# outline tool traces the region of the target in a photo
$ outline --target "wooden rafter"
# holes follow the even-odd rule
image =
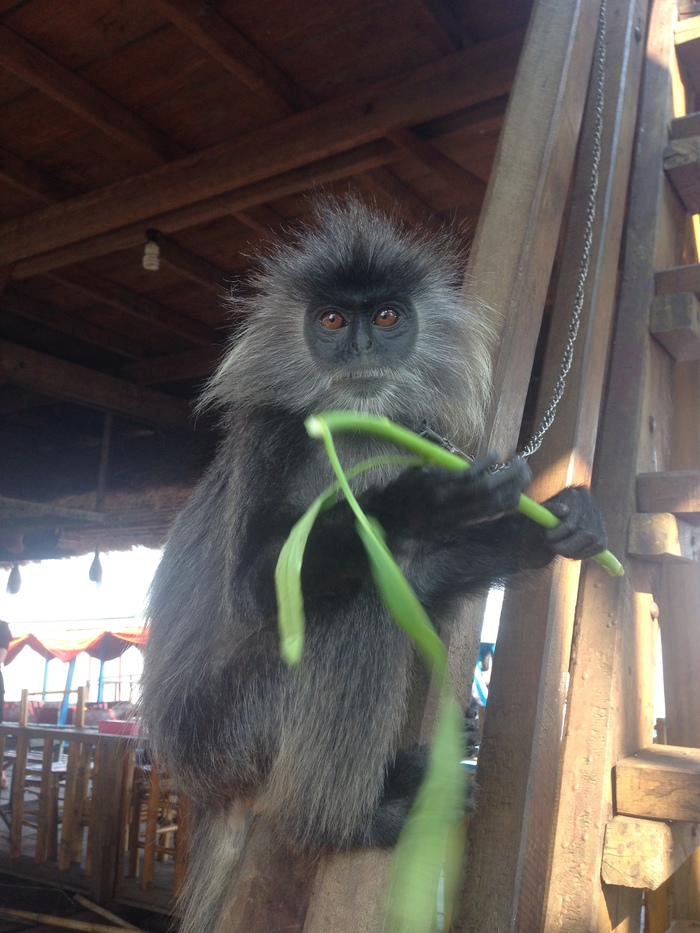
[[[182,154],[184,150],[166,135],[133,113],[117,101],[50,57],[5,26],[0,25],[0,64],[13,73],[52,98],[115,140],[130,147],[137,146],[162,160],[169,161]]]
[[[96,301],[110,305],[130,315],[147,321],[152,325],[160,327],[167,332],[173,332],[195,343],[209,343],[212,339],[212,333],[207,326],[151,298],[134,292],[117,283],[77,266],[50,275],[55,281],[76,289]]]
[[[87,341],[93,345],[133,360],[141,359],[149,354],[148,344],[139,336],[134,334],[126,337],[90,321],[81,319],[47,302],[26,296],[10,285],[0,296],[0,309],[45,326],[56,332],[65,334],[79,341]]]
[[[522,38],[520,30],[483,43],[416,70],[400,83],[392,79],[312,108],[177,161],[32,214],[0,225],[0,250],[8,262],[32,256],[228,192],[381,138],[391,127],[413,125],[506,93],[509,89]],[[286,139],[282,148],[277,141]]]
[[[312,104],[311,98],[223,17],[214,7],[196,0],[152,0],[151,5],[155,7],[184,34],[210,57],[255,93],[278,107],[281,113],[292,113]]]
[[[59,360],[45,354],[14,345],[6,341],[0,341],[0,379],[14,385],[87,407],[110,411],[132,420],[154,424],[180,431],[191,431],[193,426],[188,402],[104,374],[98,373],[85,367]]]

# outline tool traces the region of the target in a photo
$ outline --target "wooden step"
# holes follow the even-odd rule
[[[690,470],[686,471],[671,471],[639,474],[637,478],[637,491],[638,507],[640,512],[654,513],[669,512],[694,525],[700,524],[700,470]]]
[[[700,302],[694,291],[683,291],[672,294],[658,295],[653,299],[650,312],[649,329],[652,334],[672,356],[676,360],[685,362],[700,359]]]
[[[685,208],[688,213],[693,214],[700,212],[700,135],[681,139],[671,140],[664,151],[664,169]]]
[[[654,744],[618,762],[615,767],[615,790],[616,814],[655,820],[676,820],[694,823],[700,822],[700,749]]]
[[[700,833],[698,824],[686,822],[666,822],[622,816],[617,816],[606,825],[601,872],[605,883],[655,890],[675,872],[700,845]]]
[[[662,513],[641,513],[631,516],[628,535],[628,552],[637,557],[658,562],[674,562],[689,563],[700,559],[700,534],[695,526],[678,518],[670,512]]]

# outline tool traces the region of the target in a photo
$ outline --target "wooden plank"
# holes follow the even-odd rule
[[[668,933],[697,933],[700,929],[700,921],[686,920],[674,920],[670,927],[668,929]]]
[[[510,90],[514,66],[523,40],[520,32],[512,32],[419,68],[403,81],[391,79],[293,115],[167,165],[0,225],[0,252],[7,263],[44,252],[162,214],[311,163],[377,139],[394,126],[413,125],[493,98]]]
[[[527,601],[517,586],[507,593],[499,631],[498,659],[494,665],[477,778],[482,788],[478,808],[469,825],[469,860],[459,930],[523,931],[543,930],[548,864],[554,830],[553,790],[558,778],[565,691],[579,564],[563,562],[527,581]],[[580,334],[561,409],[540,453],[532,457],[536,498],[543,498],[570,482],[589,482],[617,284],[617,273],[624,212],[619,193],[628,185],[643,51],[633,37],[641,12],[634,2],[619,9],[609,25],[607,47],[609,65],[603,126],[602,155],[593,245]],[[589,99],[578,151],[584,154],[577,165],[548,351],[543,372],[544,396],[556,381],[566,340],[581,258],[583,228],[590,188],[590,160],[596,101]],[[531,281],[540,272],[537,253],[523,260],[524,268],[515,274]],[[527,300],[524,295],[508,309],[513,322],[517,321]],[[513,412],[505,451],[512,449],[518,416]],[[495,247],[496,232],[492,234],[494,267],[504,251]],[[504,407],[498,414],[504,436],[508,414]],[[507,203],[503,205],[502,225],[509,226]],[[502,378],[508,383],[511,378],[510,368],[504,364]],[[523,104],[524,114],[532,115],[532,109]],[[541,398],[539,412],[549,399]]]
[[[124,804],[124,758],[129,755],[130,748],[128,740],[109,741],[109,737],[100,736],[97,741],[95,755],[95,773],[93,781],[91,830],[93,839],[92,848],[91,897],[101,904],[113,904],[118,862],[122,856],[123,841],[121,815]]]
[[[700,68],[698,52],[700,48],[700,16],[692,16],[680,20],[676,27],[675,33],[676,53],[685,79],[690,82],[696,92],[700,90]]]
[[[84,268],[78,266],[50,274],[54,280],[64,285],[74,288],[98,302],[110,305],[127,314],[146,321],[152,326],[161,328],[168,333],[173,332],[193,342],[207,344],[213,340],[214,335],[211,329],[199,321],[181,313],[147,296],[136,293],[114,281],[98,275]]]
[[[671,141],[664,153],[664,168],[687,212],[693,214],[700,212],[700,135]]]
[[[442,177],[455,192],[481,205],[486,191],[486,184],[481,178],[447,156],[435,146],[419,137],[416,133],[404,127],[389,131],[387,135],[394,143],[409,152],[424,165],[429,169]]]
[[[27,756],[29,745],[27,736],[19,733],[16,738],[16,744],[15,748],[16,754],[13,769],[11,788],[11,812],[10,845],[9,854],[11,858],[19,858],[22,853],[22,830],[24,815],[24,794],[27,766]]]
[[[57,332],[69,335],[77,340],[89,342],[131,360],[140,360],[153,352],[148,343],[132,332],[128,338],[91,321],[80,319],[53,305],[27,296],[9,285],[0,295],[0,308],[18,316],[42,324]]]
[[[54,778],[52,771],[53,751],[53,741],[46,738],[43,742],[43,750],[39,801],[35,850],[35,862],[40,865],[46,860],[49,837],[53,822],[51,810],[52,802],[52,785]]]
[[[653,891],[659,888],[700,845],[700,827],[697,823],[681,822],[669,823],[651,820],[617,816],[606,825],[602,869],[603,879],[606,883],[636,888],[645,888]]]
[[[700,303],[694,292],[678,292],[674,294],[657,295],[653,300],[651,305],[649,327],[652,334],[671,355],[676,361],[685,362],[700,359]]]
[[[700,469],[696,470],[662,471],[651,473],[641,473],[637,478],[637,493],[640,512],[669,512],[683,516],[689,520],[700,518]]]
[[[194,429],[188,402],[70,363],[0,340],[0,376],[9,383],[89,407],[110,411],[135,421],[158,424],[174,430],[189,431]]]
[[[22,191],[47,203],[53,203],[66,199],[79,193],[76,187],[41,170],[10,152],[0,148],[0,177],[8,183]]]
[[[74,742],[70,742],[68,746],[67,764],[63,808],[63,815],[59,848],[58,868],[63,871],[68,870],[73,862],[76,849],[76,841],[80,828],[79,820],[81,808],[78,802],[78,777],[80,753],[80,746]]]
[[[641,909],[639,892],[606,886],[600,876],[604,827],[612,815],[611,767],[614,761],[651,741],[653,729],[653,696],[649,682],[656,632],[651,595],[658,569],[648,563],[625,558],[626,577],[614,579],[598,572],[592,564],[587,568],[579,597],[563,738],[560,778],[557,783],[557,824],[551,849],[544,921],[539,929],[565,930],[569,933],[608,933],[613,929],[636,931]],[[629,516],[636,512],[635,477],[638,470],[665,466],[670,408],[671,364],[668,356],[639,325],[641,309],[648,308],[653,296],[653,269],[678,264],[674,236],[665,234],[665,226],[675,229],[675,214],[665,220],[664,213],[674,209],[665,197],[662,156],[670,110],[670,74],[666,67],[672,55],[672,25],[675,14],[675,0],[657,0],[651,7],[644,78],[624,241],[619,294],[604,413],[600,428],[593,489],[606,519],[610,548],[624,556]]]
[[[700,113],[694,113],[673,119],[670,124],[669,133],[670,140],[682,139],[695,136],[700,136]]]
[[[222,288],[229,275],[226,270],[184,248],[171,238],[163,237],[159,242],[161,263],[181,274],[185,277],[213,291],[221,300]]]
[[[256,94],[276,106],[280,113],[291,113],[311,104],[309,96],[302,90],[270,60],[266,57],[239,32],[212,6],[204,5],[198,0],[152,0],[152,4],[184,34],[210,57]]]
[[[122,370],[123,376],[142,385],[154,385],[183,380],[204,379],[212,374],[224,351],[222,346],[214,344],[210,346],[126,365]]]
[[[672,513],[638,513],[630,517],[628,551],[631,555],[650,560],[667,562],[674,561],[686,563],[696,561],[700,556],[700,538],[695,527],[677,518]]]
[[[660,618],[662,625],[662,645],[667,733],[667,741],[676,745],[700,747],[700,612],[700,569],[697,565],[675,566],[665,566],[658,598]],[[700,918],[700,851],[695,854],[679,868],[671,883],[675,918]],[[685,411],[685,430],[693,423],[697,413],[697,407]],[[685,460],[686,465],[694,461],[690,458]]]
[[[0,64],[14,74],[20,77],[120,143],[157,156],[159,160],[170,160],[183,153],[183,149],[166,135],[133,113],[113,98],[88,82],[6,27],[0,24]]]
[[[657,295],[668,294],[678,292],[693,292],[700,293],[700,264],[696,263],[662,270],[655,272],[655,287]]]
[[[619,814],[664,820],[700,821],[700,749],[667,745],[652,745],[618,762],[615,767],[616,809]]]

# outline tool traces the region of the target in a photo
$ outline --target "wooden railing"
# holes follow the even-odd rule
[[[0,752],[10,785],[0,793],[0,866],[3,871],[57,882],[88,894],[100,904],[124,900],[167,910],[179,888],[184,867],[182,823],[185,805],[170,784],[149,761],[147,742],[124,736],[99,733],[97,729],[13,724],[0,725]]]

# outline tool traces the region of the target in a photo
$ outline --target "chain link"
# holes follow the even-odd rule
[[[575,343],[579,330],[581,314],[585,297],[585,285],[589,267],[592,244],[597,192],[598,191],[603,123],[605,61],[606,0],[601,0],[596,47],[596,105],[594,131],[592,147],[591,177],[584,232],[584,239],[574,305],[569,325],[566,345],[563,354],[558,378],[554,388],[550,402],[542,418],[539,426],[525,446],[515,457],[527,458],[538,450],[546,433],[553,423],[559,404],[563,396],[567,377],[572,364]]]

